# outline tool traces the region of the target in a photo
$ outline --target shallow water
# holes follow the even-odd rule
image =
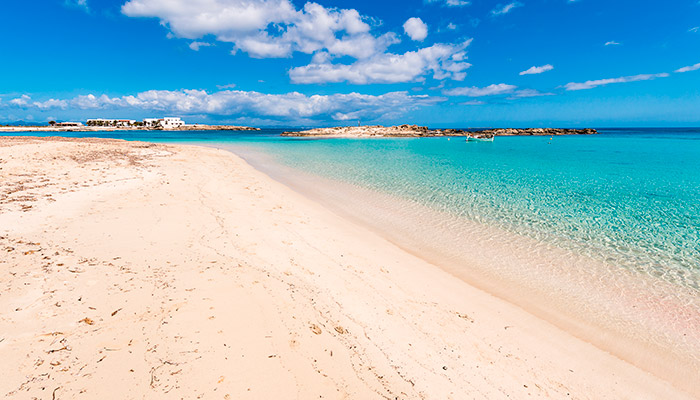
[[[438,211],[499,228],[577,252],[602,261],[661,278],[668,282],[700,290],[700,131],[643,130],[639,131],[612,131],[596,136],[538,137],[500,137],[493,143],[467,143],[458,138],[400,139],[265,140],[247,144],[273,156],[276,162],[312,173],[412,200]]]

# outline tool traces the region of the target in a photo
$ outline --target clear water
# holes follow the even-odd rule
[[[621,267],[660,277],[669,282],[697,290],[700,289],[700,131],[645,131],[608,131],[598,136],[537,137],[499,137],[495,142],[467,143],[458,138],[400,139],[271,140],[254,144],[286,165],[415,201],[436,210],[557,245]]]
[[[279,129],[256,132],[109,132],[102,136],[134,140],[199,143],[230,147],[258,166],[275,169],[269,162],[342,184],[346,193],[334,196],[337,203],[352,202],[352,196],[365,196],[354,212],[371,214],[376,223],[395,227],[416,244],[422,237],[436,245],[431,247],[462,260],[480,260],[482,269],[511,283],[521,281],[545,292],[546,302],[603,320],[617,332],[635,332],[636,339],[665,347],[674,346],[677,353],[690,353],[696,367],[700,361],[700,129],[602,129],[600,135],[551,137],[497,137],[494,142],[467,143],[460,138],[380,139],[307,139],[279,137]],[[266,159],[250,157],[250,151],[266,154]],[[378,193],[374,202],[367,199],[366,193]],[[277,169],[279,175],[289,174],[288,170]],[[383,219],[388,212],[396,217]]]

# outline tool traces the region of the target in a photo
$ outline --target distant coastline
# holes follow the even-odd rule
[[[318,128],[308,130],[283,132],[282,136],[303,137],[318,137],[322,136],[331,137],[433,137],[479,135],[504,136],[543,136],[566,135],[581,135],[598,134],[597,130],[589,128],[579,129],[553,128],[530,128],[520,129],[508,128],[477,130],[445,129],[430,129],[424,126],[410,125],[401,125],[388,127],[377,125],[375,126],[361,126]]]
[[[204,131],[217,130],[240,131],[246,131],[261,130],[259,128],[243,126],[221,125],[191,124],[193,125],[186,125],[170,128],[138,126],[87,126],[83,125],[79,126],[14,126],[10,125],[4,126],[0,126],[0,132],[93,132],[116,131],[131,131],[135,130],[152,131]]]

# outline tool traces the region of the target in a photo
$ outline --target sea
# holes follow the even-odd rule
[[[492,142],[467,142],[461,137],[409,138],[299,138],[279,136],[284,129],[266,129],[259,131],[154,132],[130,131],[95,133],[74,132],[68,135],[207,145],[233,151],[257,169],[337,213],[371,229],[401,247],[481,289],[525,309],[620,356],[642,364],[660,358],[692,368],[700,367],[700,128],[601,128],[598,135],[498,137]]]

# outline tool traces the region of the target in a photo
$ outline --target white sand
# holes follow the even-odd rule
[[[407,253],[377,235],[330,212],[255,170],[231,153],[215,149],[95,140],[16,139],[0,139],[0,396],[11,398],[114,398],[222,398],[227,399],[392,398],[466,399],[477,398],[693,398],[674,386],[480,290]]]

